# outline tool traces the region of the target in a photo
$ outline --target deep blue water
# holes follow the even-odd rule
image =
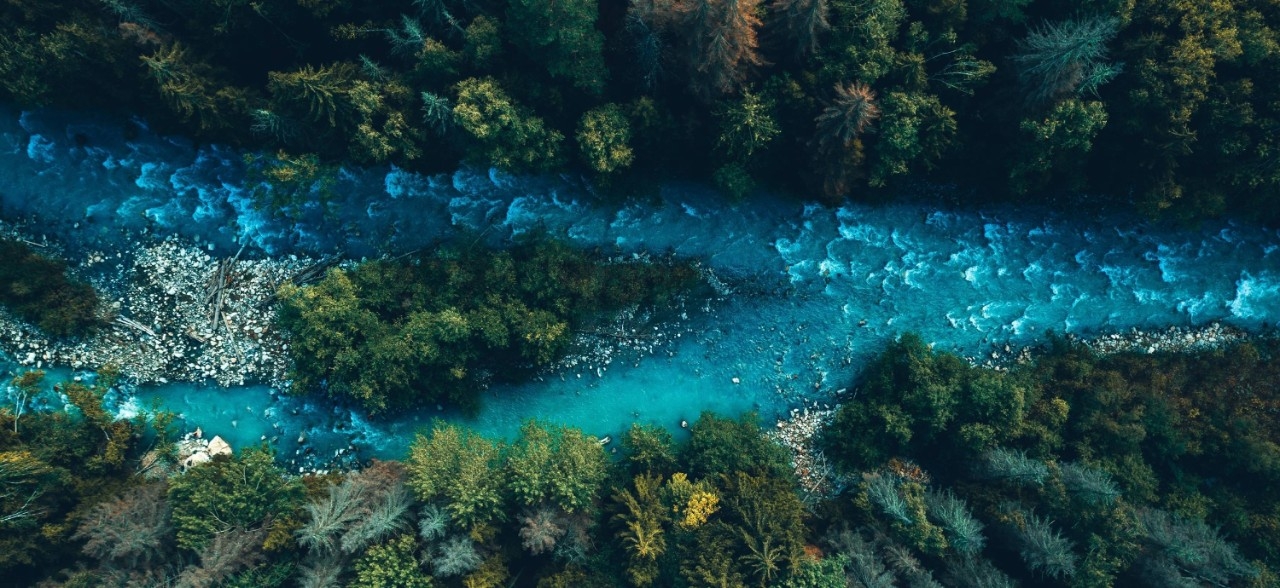
[[[670,185],[652,202],[606,205],[570,177],[524,178],[470,169],[430,178],[387,168],[344,170],[336,189],[341,198],[327,214],[309,209],[298,222],[273,219],[252,209],[243,186],[241,155],[234,150],[156,136],[142,127],[127,135],[118,121],[99,121],[75,114],[0,112],[0,201],[7,216],[34,216],[72,245],[125,248],[121,229],[176,233],[228,252],[245,243],[249,255],[340,252],[353,257],[414,250],[464,230],[496,241],[531,230],[546,230],[580,245],[625,253],[675,254],[700,259],[733,289],[723,298],[692,302],[683,322],[660,327],[664,338],[647,351],[620,350],[607,365],[575,366],[525,384],[489,389],[483,413],[465,421],[487,433],[510,435],[522,419],[533,417],[572,424],[597,435],[616,434],[633,419],[672,427],[706,409],[732,413],[754,408],[768,417],[804,403],[824,402],[851,381],[861,362],[891,338],[911,330],[942,347],[973,355],[990,353],[992,344],[1032,342],[1048,330],[1080,334],[1220,321],[1253,330],[1280,317],[1280,233],[1245,224],[1209,223],[1196,231],[1177,231],[1118,218],[1090,219],[1024,211],[948,212],[920,205],[823,207],[765,200],[729,205],[699,186]],[[325,451],[353,439],[385,456],[401,454],[411,432],[437,413],[433,408],[377,424],[320,403],[277,399],[265,386],[225,389],[179,384],[143,391],[238,446],[279,433],[284,453],[302,429]]]

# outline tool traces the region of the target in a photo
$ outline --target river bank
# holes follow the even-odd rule
[[[94,284],[103,294],[104,315],[114,320],[90,338],[72,342],[50,340],[32,327],[0,310],[0,350],[23,368],[66,367],[89,370],[109,363],[119,366],[132,391],[181,382],[193,383],[165,397],[168,407],[186,418],[186,430],[203,429],[235,439],[237,445],[264,441],[273,444],[292,468],[320,469],[351,462],[352,455],[396,454],[415,430],[438,416],[465,421],[469,418],[441,407],[426,407],[391,422],[376,422],[353,410],[280,393],[288,386],[288,340],[275,329],[273,295],[279,285],[320,261],[296,254],[263,259],[247,254],[217,257],[192,240],[135,233],[122,240],[132,249],[120,252],[90,247],[71,248],[21,227],[0,223],[0,234],[31,241],[52,255],[66,258],[73,274]],[[863,359],[876,350],[869,340],[858,347],[850,338],[875,327],[860,322],[841,334],[806,319],[789,325],[782,317],[757,316],[758,324],[729,322],[752,303],[734,291],[751,289],[750,283],[726,284],[708,267],[704,278],[715,287],[714,299],[688,301],[664,318],[633,309],[576,337],[575,351],[526,384],[488,393],[486,409],[473,424],[500,435],[526,418],[565,419],[599,437],[618,433],[634,420],[671,428],[707,408],[729,413],[756,409],[766,421],[777,417],[779,438],[797,455],[797,471],[820,473],[828,469],[808,439],[840,399]],[[1065,334],[1102,353],[1198,350],[1235,343],[1251,336],[1245,329],[1212,321],[1205,325]],[[1030,360],[1038,340],[1023,338],[962,352],[972,364],[997,369]],[[210,284],[221,274],[225,286],[219,320],[214,323]],[[793,299],[793,304],[813,304],[815,294],[764,292],[757,297]],[[839,486],[839,482],[816,476],[808,486],[817,495]],[[203,397],[227,396],[220,409]],[[642,254],[617,261],[643,261]],[[601,406],[615,414],[601,415]],[[654,397],[655,387],[667,389]]]

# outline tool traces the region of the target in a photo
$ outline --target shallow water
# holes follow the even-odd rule
[[[255,212],[246,195],[239,152],[155,136],[141,127],[128,138],[118,122],[52,112],[0,114],[0,203],[7,217],[35,215],[50,231],[80,247],[129,248],[121,229],[180,234],[227,253],[246,243],[248,255],[339,252],[352,256],[415,250],[465,230],[499,243],[511,235],[539,229],[605,252],[675,254],[700,259],[733,289],[720,299],[690,302],[685,320],[658,326],[662,337],[648,349],[617,349],[607,365],[597,362],[567,368],[522,385],[496,387],[484,393],[485,409],[474,419],[432,408],[378,423],[321,403],[282,400],[263,387],[221,389],[183,383],[141,390],[237,446],[277,436],[286,458],[303,430],[320,454],[354,443],[364,454],[401,455],[413,430],[437,416],[464,421],[489,434],[510,435],[526,417],[565,422],[597,435],[617,434],[632,420],[672,427],[706,409],[730,414],[755,408],[768,418],[801,404],[823,403],[851,381],[860,363],[893,336],[913,330],[944,349],[985,356],[995,344],[1032,342],[1048,330],[1080,334],[1221,321],[1253,330],[1280,317],[1280,233],[1248,225],[1210,222],[1197,231],[1174,231],[1114,217],[1098,221],[1022,211],[948,212],[921,206],[847,206],[837,209],[772,201],[728,205],[698,186],[668,185],[659,200],[618,206],[604,204],[571,178],[518,178],[470,169],[428,178],[394,169],[344,170],[337,191],[343,197],[328,214],[309,209],[294,223]]]

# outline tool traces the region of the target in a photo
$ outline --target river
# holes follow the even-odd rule
[[[721,278],[728,288],[662,323],[653,344],[613,351],[607,360],[562,368],[522,385],[494,387],[484,393],[484,410],[473,418],[432,408],[377,421],[320,402],[281,397],[264,386],[221,388],[192,382],[141,388],[138,396],[158,398],[190,423],[226,437],[237,447],[277,435],[284,453],[298,450],[290,442],[304,430],[321,454],[354,444],[366,455],[402,456],[413,431],[437,415],[464,422],[488,434],[511,435],[523,419],[536,418],[580,427],[593,434],[615,436],[632,420],[672,427],[706,409],[730,414],[755,409],[768,419],[797,407],[828,404],[837,392],[850,385],[861,363],[894,336],[913,330],[941,348],[981,358],[1011,345],[1032,344],[1049,330],[1086,336],[1105,332],[1222,323],[1257,331],[1280,317],[1280,232],[1246,224],[1212,221],[1195,230],[1175,230],[1120,217],[1084,218],[1034,209],[954,212],[923,205],[825,207],[770,197],[729,204],[703,187],[672,183],[650,201],[608,204],[572,177],[527,178],[471,168],[429,178],[393,168],[341,170],[331,210],[307,209],[297,220],[276,219],[253,208],[244,185],[241,152],[155,135],[142,123],[74,113],[0,111],[0,209],[7,218],[32,218],[71,248],[128,249],[123,230],[178,235],[218,252],[263,256],[338,253],[351,257],[412,251],[463,231],[497,242],[528,231],[543,230],[581,246],[625,254],[670,254],[697,259]]]

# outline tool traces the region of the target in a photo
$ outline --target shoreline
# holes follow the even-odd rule
[[[294,255],[268,259],[237,259],[220,270],[228,258],[216,259],[196,242],[173,236],[161,237],[145,234],[128,236],[132,252],[85,250],[66,260],[71,275],[90,282],[99,290],[104,310],[133,322],[115,321],[76,343],[52,340],[0,308],[0,355],[7,355],[19,368],[69,367],[74,370],[91,370],[108,363],[118,365],[129,386],[188,382],[226,387],[262,384],[281,394],[288,388],[288,341],[274,326],[276,307],[271,303],[278,286],[323,261]],[[679,338],[697,335],[684,320],[664,320],[630,309],[574,337],[577,350],[534,378],[603,375],[616,359],[671,355],[671,347]],[[1112,332],[1084,336],[1066,333],[1065,339],[1104,354],[1127,352],[1150,353],[1204,351],[1274,334],[1275,330],[1252,332],[1216,321],[1200,326]],[[842,481],[831,478],[831,470],[812,438],[837,410],[843,390],[829,391],[826,405],[806,397],[792,399],[790,413],[768,433],[789,449],[806,493],[818,497],[838,490]],[[1036,345],[1018,347],[992,344],[988,353],[964,358],[975,366],[1000,370],[1034,359]],[[27,240],[45,253],[68,258],[65,246],[0,220],[0,235]],[[213,323],[209,284],[219,275],[227,275],[220,321]],[[707,269],[704,274],[720,302],[732,292]],[[294,433],[280,430],[279,435],[291,437]],[[613,260],[622,263],[633,261],[624,257]],[[680,314],[695,312],[682,306]]]

